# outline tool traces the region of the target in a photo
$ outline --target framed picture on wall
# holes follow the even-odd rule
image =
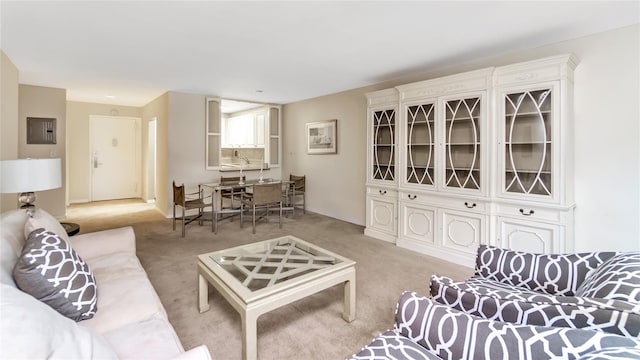
[[[306,125],[307,141],[307,154],[337,154],[337,119],[323,121],[307,123]]]

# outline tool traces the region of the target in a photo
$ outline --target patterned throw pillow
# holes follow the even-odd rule
[[[63,315],[76,321],[84,320],[92,318],[97,310],[97,289],[95,279],[89,267],[71,247],[68,242],[53,233],[38,228],[30,234],[26,242],[21,255],[16,264],[13,272],[15,281],[19,288],[52,307]]]
[[[577,296],[599,298],[611,300],[621,300],[636,303],[640,303],[640,252],[634,252],[632,253],[621,253],[613,257],[591,272],[577,291]]]
[[[558,296],[574,296],[577,289],[584,281],[588,273],[616,254],[615,252],[595,252],[568,254],[538,254],[504,249],[485,245],[481,245],[478,250],[476,261],[475,276],[535,291]]]

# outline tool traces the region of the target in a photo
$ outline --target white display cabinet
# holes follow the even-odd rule
[[[398,246],[468,264],[474,256],[481,241],[487,241],[487,217],[484,212],[478,213],[478,205],[488,192],[488,151],[489,127],[488,88],[491,83],[492,68],[491,68],[396,87],[400,94],[400,152],[399,207],[399,229]]]
[[[573,231],[574,191],[573,166],[573,73],[578,60],[572,55],[563,55],[530,62],[496,68],[495,76],[495,88],[497,111],[496,121],[497,129],[497,182],[499,186],[496,190],[496,235],[493,239],[497,245],[523,251],[552,252],[574,252]]]
[[[394,89],[388,89],[367,94],[368,108],[367,125],[368,137],[366,213],[367,213],[365,234],[376,238],[395,243],[397,236],[397,170],[396,166],[397,160],[397,124],[398,92]]]
[[[489,244],[514,249],[548,253],[573,251],[573,204],[572,73],[578,61],[571,55],[563,55],[513,65],[479,70],[400,86],[368,94],[367,225],[365,233],[385,240],[396,239],[397,245],[472,267],[478,245]],[[391,196],[383,197],[377,192],[384,188]]]

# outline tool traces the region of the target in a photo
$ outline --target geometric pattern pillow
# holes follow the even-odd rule
[[[481,245],[478,249],[476,259],[475,276],[527,289],[533,291],[546,293],[550,295],[565,296],[573,296],[578,288],[584,281],[590,271],[595,269],[605,261],[614,256],[616,252],[596,252],[569,254],[539,254],[503,249],[491,246]]]
[[[71,247],[68,242],[51,232],[47,232],[43,229],[37,229],[30,234],[26,242],[21,255],[16,264],[13,273],[16,283],[20,289],[49,305],[63,315],[76,321],[91,319],[97,311],[97,289],[95,279],[89,267]]]
[[[632,253],[621,253],[608,260],[591,273],[589,275],[583,284],[578,288],[577,293],[579,296],[615,300],[622,300],[634,303],[640,303],[640,252]]]

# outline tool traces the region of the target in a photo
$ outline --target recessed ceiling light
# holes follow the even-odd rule
[[[263,90],[259,89],[255,91],[258,93],[263,93]]]
[[[115,96],[113,95],[106,95],[105,97],[108,99],[115,99]]]

